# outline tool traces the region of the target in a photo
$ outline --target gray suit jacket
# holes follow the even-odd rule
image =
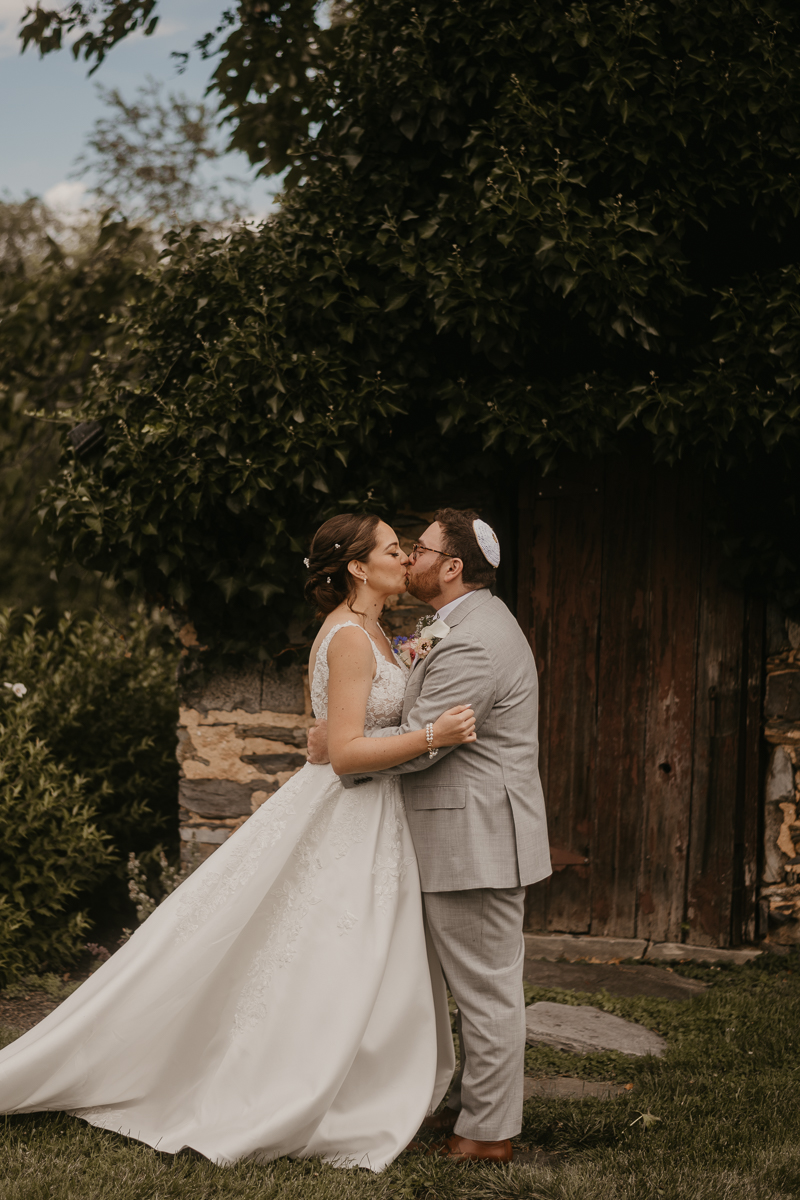
[[[407,815],[419,863],[423,892],[526,886],[550,875],[551,869],[544,802],[538,767],[538,679],[532,652],[516,620],[503,602],[483,588],[464,599],[445,621],[451,630],[412,671],[406,689],[401,732],[418,729],[458,703],[471,703],[475,711],[478,742],[440,749],[433,761],[426,754],[383,773],[402,776]]]

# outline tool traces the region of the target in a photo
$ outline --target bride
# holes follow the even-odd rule
[[[306,593],[326,618],[311,650],[312,701],[316,718],[328,717],[331,766],[305,765],[156,910],[123,947],[54,1012],[0,1054],[0,1113],[61,1110],[173,1154],[187,1147],[220,1164],[296,1155],[380,1171],[400,1153],[447,1090],[454,1064],[445,989],[438,961],[426,945],[416,862],[397,779],[388,776],[345,791],[336,775],[392,767],[428,752],[425,729],[387,738],[364,736],[376,728],[399,724],[407,674],[377,622],[387,596],[404,592],[407,560],[392,529],[375,516],[341,515],[326,522],[312,539]],[[475,741],[473,712],[459,704],[433,724],[433,747]]]

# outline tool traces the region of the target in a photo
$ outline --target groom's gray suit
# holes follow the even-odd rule
[[[551,874],[543,795],[538,768],[538,679],[531,648],[513,616],[503,602],[484,588],[467,595],[445,619],[450,631],[412,671],[406,690],[401,731],[420,729],[457,703],[471,703],[476,715],[477,742],[441,749],[432,761],[427,754],[383,773],[402,776],[407,815],[418,858],[427,922],[449,986],[458,1007],[461,1061],[448,1104],[460,1111],[454,1132],[469,1139],[491,1141],[514,1137],[521,1128],[525,1035],[524,1001],[522,988],[524,887]]]

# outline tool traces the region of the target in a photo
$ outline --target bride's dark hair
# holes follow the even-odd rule
[[[354,560],[365,561],[376,546],[379,517],[373,514],[344,514],[329,519],[317,531],[312,540],[308,563],[308,577],[305,587],[306,600],[316,605],[318,617],[324,617],[344,601],[354,597],[356,589],[352,576],[347,570],[347,564]]]

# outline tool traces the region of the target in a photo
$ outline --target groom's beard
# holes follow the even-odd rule
[[[407,591],[417,599],[427,604],[431,604],[440,595],[439,566],[437,562],[423,572],[413,575],[409,573],[407,584]]]

